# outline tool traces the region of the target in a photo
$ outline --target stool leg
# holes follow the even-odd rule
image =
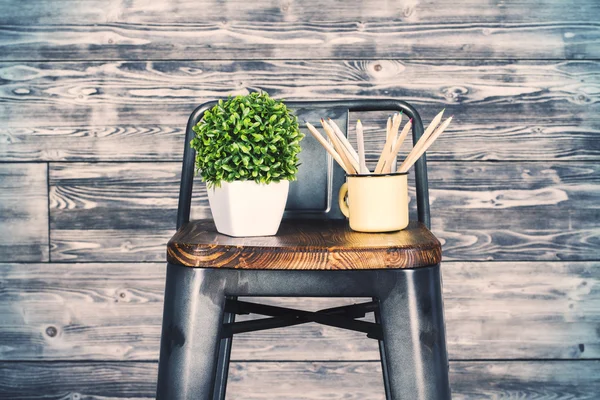
[[[213,390],[220,337],[220,331],[223,319],[225,298],[222,281],[208,270],[198,269],[173,265],[168,265],[167,273],[158,378],[157,399],[166,400],[185,400],[189,399],[210,400]]]
[[[385,345],[383,340],[378,340],[379,347],[380,357],[382,369],[382,375],[384,386],[386,400],[391,400],[389,381],[388,375],[387,362],[385,354]],[[378,309],[374,314],[376,323],[381,324],[381,319],[380,312]],[[372,299],[375,301],[378,301],[377,297]]]
[[[391,398],[395,400],[442,400],[451,398],[448,376],[448,370],[440,275],[440,267],[436,266],[411,270],[386,271],[381,287],[388,283],[387,288],[382,289],[379,298],[386,359]]]
[[[233,337],[230,337],[221,339],[220,344],[214,389],[213,400],[225,400],[227,382],[232,342]],[[224,316],[223,323],[231,323],[235,322],[235,314],[231,313],[225,313]],[[234,300],[238,297],[233,296],[229,296],[228,299]]]

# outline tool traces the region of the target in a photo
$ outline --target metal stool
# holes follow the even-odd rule
[[[167,247],[168,262],[157,393],[157,399],[224,399],[233,334],[313,322],[361,332],[379,341],[386,399],[450,399],[440,274],[441,244],[430,231],[428,186],[425,155],[415,165],[418,222],[411,222],[408,228],[400,232],[371,234],[350,231],[335,201],[338,189],[344,181],[344,173],[308,135],[302,143],[301,166],[298,181],[291,185],[287,213],[276,237],[234,238],[219,234],[210,220],[189,221],[195,156],[189,144],[194,135],[192,128],[215,102],[199,106],[191,115],[187,126],[176,232]],[[417,142],[423,131],[421,118],[413,107],[403,101],[383,100],[288,102],[301,118],[314,122],[326,114],[347,128],[349,111],[401,111],[413,120],[413,142]],[[373,299],[363,303],[311,312],[238,300],[238,296],[343,297],[368,297]],[[264,315],[263,319],[235,323],[235,315],[249,313]],[[356,319],[375,312],[375,324]]]

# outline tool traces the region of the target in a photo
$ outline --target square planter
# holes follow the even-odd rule
[[[221,187],[212,187],[207,190],[211,210],[217,231],[223,234],[236,237],[259,236],[270,236],[276,234],[282,219],[287,199],[289,188],[289,180],[284,180],[267,184],[260,184],[253,181],[247,181],[221,182]]]

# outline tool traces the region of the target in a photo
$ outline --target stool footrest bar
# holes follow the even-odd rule
[[[256,320],[223,324],[221,338],[230,337],[235,334],[291,326],[311,322],[366,333],[369,338],[381,340],[383,335],[379,324],[354,319],[364,317],[367,313],[377,311],[378,304],[374,301],[326,309],[314,312],[248,302],[236,300],[226,300],[225,310],[230,313],[241,314],[253,313],[273,317]]]

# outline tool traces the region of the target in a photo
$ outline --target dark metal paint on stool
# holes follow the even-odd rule
[[[204,274],[187,271],[183,268],[169,265],[167,271],[159,367],[157,393],[157,399],[177,399],[208,398],[213,389],[222,322],[224,312],[225,296],[219,280],[205,279]]]
[[[211,399],[217,363],[220,333],[226,296],[337,297],[371,297],[379,299],[388,379],[391,399],[450,399],[442,306],[439,265],[416,269],[340,271],[283,271],[194,268],[168,264],[167,284],[157,399]]]

